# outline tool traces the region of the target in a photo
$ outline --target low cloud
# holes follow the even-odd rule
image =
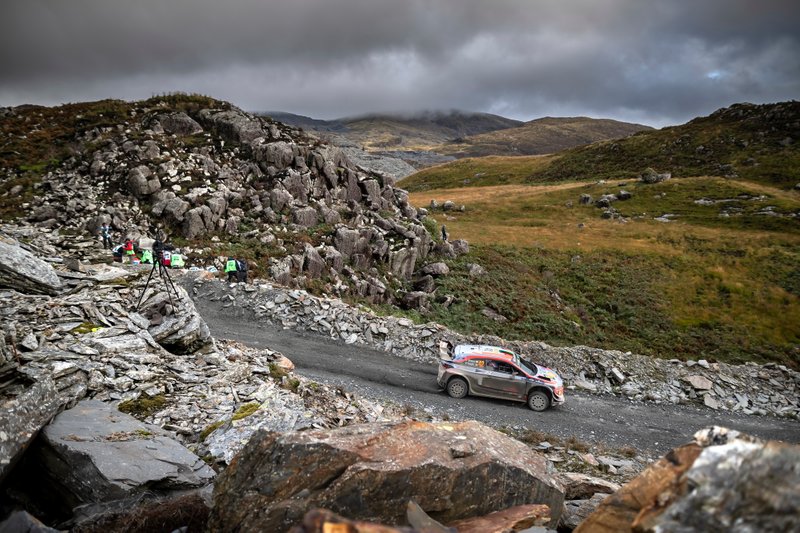
[[[633,0],[492,0],[295,0],[291,2],[180,0],[122,2],[111,0],[6,0],[0,8],[0,105],[31,103],[53,104],[110,97],[136,99],[171,91],[198,92],[228,100],[247,110],[285,110],[325,119],[372,112],[456,109],[493,112],[525,120],[547,115],[582,115],[617,118],[656,125],[677,123],[738,101],[767,102],[796,98],[800,91],[800,11],[791,0],[727,0],[644,2]]]

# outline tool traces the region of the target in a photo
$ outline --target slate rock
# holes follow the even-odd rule
[[[713,444],[707,446],[678,481],[677,486],[661,495],[657,505],[645,510],[633,523],[635,529],[645,531],[700,533],[710,531],[799,531],[800,527],[800,446],[776,441],[764,442],[744,436],[735,435],[720,442],[715,436]]]
[[[703,376],[699,375],[692,375],[685,378],[684,379],[696,390],[704,391],[711,390],[714,384],[707,378]]]
[[[457,239],[450,242],[452,246],[454,253],[458,255],[464,255],[469,253],[469,244],[467,240],[461,239]]]
[[[551,523],[550,510],[547,505],[521,505],[491,513],[487,515],[457,520],[446,525],[459,533],[499,533],[521,531],[538,526],[542,527]]]
[[[428,306],[431,294],[417,290],[405,293],[401,299],[401,306],[406,309],[422,309]]]
[[[0,523],[0,533],[57,533],[61,530],[54,529],[47,526],[39,520],[25,511],[20,510],[14,512]]]
[[[413,286],[415,290],[427,293],[432,293],[436,287],[434,279],[431,275],[426,275],[421,278],[415,281]]]
[[[653,184],[662,182],[671,179],[671,173],[657,173],[653,168],[648,168],[641,174],[640,178],[643,183],[649,184]]]
[[[569,472],[558,475],[558,477],[565,489],[565,498],[568,500],[581,500],[590,498],[597,493],[611,494],[619,490],[620,485],[609,481],[586,474],[574,472]]]
[[[427,265],[420,269],[420,273],[423,275],[430,275],[436,277],[445,276],[450,273],[449,267],[445,263],[441,262],[435,262]]]
[[[148,491],[166,492],[205,486],[214,478],[214,472],[197,457],[175,441],[164,431],[157,427],[143,424],[129,415],[120,412],[111,404],[96,400],[85,400],[56,417],[42,432],[41,441],[35,451],[36,461],[48,483],[58,491],[64,501],[77,503],[93,503],[117,499]]]
[[[209,531],[253,530],[283,532],[302,520],[307,509],[322,507],[353,519],[395,524],[403,522],[407,501],[413,499],[434,519],[443,523],[486,514],[518,505],[543,504],[551,508],[553,524],[558,522],[563,504],[563,487],[549,471],[546,459],[523,444],[481,424],[472,421],[453,424],[413,422],[390,424],[361,424],[333,430],[321,430],[281,434],[262,432],[256,434],[217,480],[214,491],[214,507],[209,523]],[[474,453],[455,459],[448,450],[465,442],[480,442]]]
[[[55,295],[61,290],[62,284],[55,270],[47,263],[21,247],[0,241],[0,287],[8,287],[26,294],[44,294]]]
[[[39,430],[61,410],[69,399],[60,395],[54,381],[48,378],[36,382],[26,388],[22,393],[17,396],[4,400],[3,408],[0,412],[0,466],[0,482],[6,477],[22,454],[29,446]]]
[[[401,279],[410,279],[413,273],[418,256],[417,250],[413,248],[403,248],[390,254],[390,259],[389,263],[391,272]]]
[[[569,500],[565,502],[564,510],[559,527],[559,531],[563,530],[572,531],[591,514],[595,511],[600,504],[609,496],[605,493],[596,493],[589,498],[577,500]]]
[[[696,443],[691,443],[672,450],[668,454],[652,464],[638,476],[626,484],[617,492],[609,496],[575,529],[575,533],[616,533],[624,531],[631,531],[631,525],[641,511],[651,505],[655,505],[660,495],[674,485],[683,473],[689,469],[702,450]]]
[[[203,132],[203,128],[193,119],[183,112],[177,112],[175,113],[158,115],[156,118],[159,122],[166,133],[180,135],[191,135]]]

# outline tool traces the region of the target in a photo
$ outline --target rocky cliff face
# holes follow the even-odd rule
[[[252,116],[224,102],[189,97],[156,99],[128,104],[118,102],[107,120],[90,120],[91,129],[78,121],[67,122],[63,115],[78,112],[69,108],[6,108],[0,120],[7,142],[23,151],[18,158],[6,158],[0,192],[6,206],[15,195],[24,200],[15,212],[37,226],[81,233],[95,231],[104,220],[111,223],[118,239],[153,236],[158,228],[183,244],[196,263],[211,263],[217,257],[233,252],[255,263],[254,268],[282,283],[303,286],[321,279],[327,292],[359,295],[374,301],[391,301],[433,249],[433,240],[421,222],[424,215],[408,203],[407,193],[395,187],[393,178],[368,171],[350,162],[341,150],[270,119]],[[45,155],[17,139],[43,133],[54,136],[61,155],[35,167],[30,163]]]

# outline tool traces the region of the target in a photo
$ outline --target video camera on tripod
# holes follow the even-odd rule
[[[171,252],[176,248],[173,245],[165,243],[160,239],[156,238],[153,243],[152,251],[153,249],[154,262],[157,262],[166,267],[170,266],[171,258]]]
[[[163,278],[171,304],[174,306],[174,302],[172,297],[174,292],[176,300],[178,297],[178,293],[170,276],[168,268],[171,262],[171,253],[175,247],[162,241],[163,236],[157,236],[153,243],[152,249],[153,255],[153,266],[143,289],[140,295],[136,308],[138,310],[152,278],[157,268],[159,274]]]

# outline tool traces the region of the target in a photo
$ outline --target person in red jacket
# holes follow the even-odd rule
[[[123,246],[123,253],[126,258],[127,256],[127,262],[131,262],[133,257],[135,254],[134,244],[130,238],[127,238]]]

